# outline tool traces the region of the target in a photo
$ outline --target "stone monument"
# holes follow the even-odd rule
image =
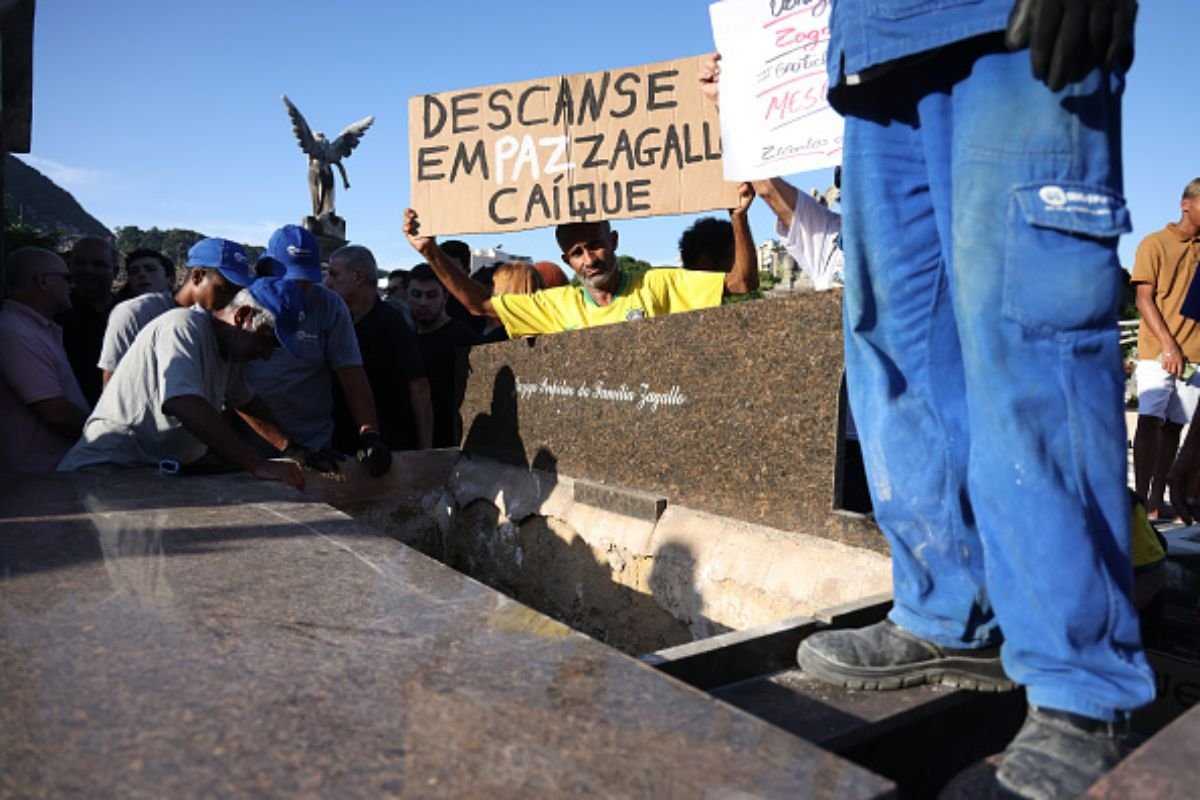
[[[336,214],[334,201],[335,195],[334,166],[341,175],[344,190],[350,188],[345,169],[340,161],[350,155],[375,119],[371,115],[347,126],[333,141],[329,141],[322,132],[313,133],[305,119],[296,106],[284,95],[282,99],[287,109],[300,147],[308,157],[308,179],[312,202],[312,215],[303,219],[302,226],[314,234],[321,245],[322,259],[327,260],[331,252],[347,243],[345,220]]]

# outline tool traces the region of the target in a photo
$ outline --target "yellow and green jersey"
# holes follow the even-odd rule
[[[622,273],[620,286],[611,303],[603,307],[598,306],[583,288],[569,286],[540,291],[533,294],[511,294],[495,296],[491,302],[510,337],[553,333],[717,306],[721,303],[726,274],[722,273],[669,269],[652,269],[633,277]]]

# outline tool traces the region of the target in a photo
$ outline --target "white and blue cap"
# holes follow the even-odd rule
[[[299,286],[291,280],[278,277],[266,277],[255,280],[248,288],[249,293],[260,305],[274,316],[275,320],[274,328],[276,337],[282,346],[294,355],[298,355],[296,336],[300,324],[304,319],[306,304],[303,292]]]
[[[266,250],[258,260],[260,274],[265,267],[270,266],[276,274],[293,281],[300,280],[318,283],[322,282],[320,245],[314,235],[302,227],[289,224],[278,229],[272,234]],[[269,260],[277,263],[268,265],[263,263]],[[278,270],[282,266],[282,273]]]
[[[204,268],[215,269],[227,280],[239,287],[244,288],[250,285],[255,279],[251,272],[250,263],[242,245],[229,240],[218,238],[204,238],[189,249],[185,266],[189,268]]]

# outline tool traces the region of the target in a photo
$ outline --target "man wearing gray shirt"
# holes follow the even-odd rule
[[[337,471],[337,456],[329,451],[334,431],[332,377],[336,373],[358,436],[357,459],[366,465],[372,477],[385,474],[391,466],[391,454],[379,430],[375,401],[363,365],[351,316],[343,299],[322,284],[319,243],[310,232],[296,225],[287,225],[274,232],[258,265],[273,261],[274,272],[295,283],[304,293],[307,308],[296,334],[296,352],[277,350],[268,360],[247,366],[248,382],[263,399],[295,446],[286,455],[297,457],[309,467],[323,471]]]
[[[241,245],[225,239],[206,238],[189,248],[186,266],[191,269],[183,284],[173,295],[169,292],[145,294],[120,303],[110,313],[98,364],[102,374],[102,385],[106,387],[117,365],[142,328],[152,320],[169,310],[197,305],[209,311],[223,309],[242,288],[248,287],[253,280],[249,262]]]

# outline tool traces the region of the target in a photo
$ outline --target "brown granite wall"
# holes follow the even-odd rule
[[[815,535],[883,552],[887,547],[875,526],[863,518],[833,513],[839,389],[842,369],[840,291],[775,299],[475,348],[468,354],[463,412],[465,453],[661,495],[671,503],[789,531]]]

